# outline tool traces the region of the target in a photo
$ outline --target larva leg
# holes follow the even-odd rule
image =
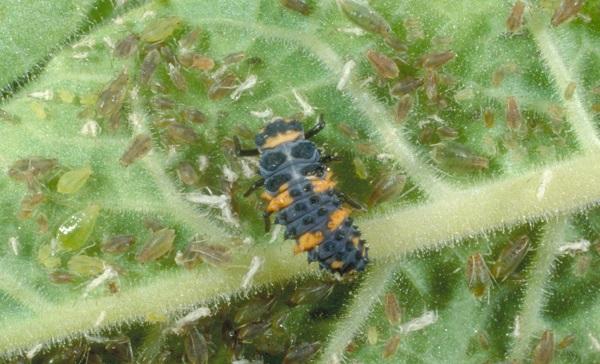
[[[323,114],[319,114],[317,118],[317,123],[310,129],[305,133],[305,139],[309,139],[316,135],[322,130],[325,128],[326,124],[323,117]]]

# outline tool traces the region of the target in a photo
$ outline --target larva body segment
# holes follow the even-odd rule
[[[349,217],[351,209],[342,205],[342,201],[334,189],[335,183],[331,178],[331,174],[321,161],[321,155],[314,143],[305,138],[304,130],[299,121],[276,119],[265,127],[256,137],[256,143],[260,156],[259,172],[264,179],[265,192],[262,196],[268,201],[267,214],[276,214],[275,223],[286,226],[285,236],[296,240],[295,253],[308,252],[308,262],[318,261],[321,268],[342,274],[353,271],[363,271],[368,261],[366,242],[360,238],[360,232]]]

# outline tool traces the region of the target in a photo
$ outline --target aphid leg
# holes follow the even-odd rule
[[[305,139],[309,139],[318,134],[321,130],[325,128],[326,124],[323,117],[323,114],[319,114],[317,118],[317,123],[310,129],[305,133]]]
[[[265,212],[263,213],[263,217],[265,228],[265,233],[267,233],[270,231],[271,227],[271,221],[270,217],[271,213],[269,212]]]
[[[356,210],[365,211],[367,210],[365,206],[362,205],[362,204],[343,193],[338,191],[337,195],[340,200],[345,203],[349,205]]]
[[[244,195],[242,196],[247,197],[253,192],[259,188],[263,186],[265,181],[264,178],[259,178],[261,179],[256,180],[251,186],[244,194]]]
[[[255,156],[259,155],[259,153],[258,149],[242,149],[239,137],[235,136],[233,138],[235,155],[238,156]]]

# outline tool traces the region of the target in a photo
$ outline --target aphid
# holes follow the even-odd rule
[[[562,350],[566,349],[568,347],[575,341],[576,337],[576,336],[572,334],[570,335],[566,335],[558,344],[558,348]]]
[[[393,293],[387,293],[384,298],[384,311],[387,319],[390,325],[394,325],[398,324],[401,320],[401,310],[396,297]]]
[[[186,50],[191,49],[195,47],[199,39],[201,33],[201,29],[199,28],[194,28],[189,32],[182,37],[178,42],[181,49]]]
[[[295,11],[304,15],[308,15],[311,13],[312,9],[310,2],[307,0],[280,0],[280,2],[283,6],[287,8]]]
[[[160,52],[156,49],[152,49],[151,51],[147,53],[142,62],[140,69],[140,81],[143,86],[148,83],[155,71],[157,67],[161,60]]]
[[[52,248],[51,244],[44,244],[38,249],[37,256],[37,260],[46,268],[50,270],[54,270],[61,264],[61,260],[58,256],[54,254],[54,250]]]
[[[486,332],[482,331],[480,332],[478,332],[476,336],[477,338],[477,340],[482,349],[487,350],[490,348],[490,341],[489,337]]]
[[[317,125],[305,133],[300,121],[276,119],[265,127],[255,138],[257,149],[249,150],[242,150],[236,138],[236,153],[241,156],[260,155],[260,178],[246,194],[264,185],[266,192],[262,195],[268,203],[265,215],[266,223],[272,213],[277,213],[275,222],[286,227],[285,237],[296,239],[295,253],[307,252],[309,262],[318,261],[321,268],[342,274],[353,271],[363,271],[368,261],[366,242],[360,238],[360,233],[349,217],[351,209],[342,205],[341,197],[334,190],[335,183],[323,163],[323,159],[316,147],[309,139],[319,132],[325,125],[321,115],[319,116]]]
[[[21,219],[26,219],[30,218],[34,210],[39,204],[43,203],[46,199],[45,195],[41,192],[36,192],[31,194],[27,195],[22,199],[18,216]]]
[[[33,112],[38,119],[44,119],[47,117],[47,113],[45,107],[42,103],[35,101],[30,103],[30,107]]]
[[[289,301],[292,305],[309,304],[320,302],[324,299],[330,295],[333,290],[334,286],[332,284],[318,281],[314,281],[306,285],[304,285],[296,289],[290,296]]]
[[[367,57],[371,65],[380,77],[391,79],[398,77],[399,73],[399,70],[395,62],[384,54],[375,51],[370,48],[367,52]]]
[[[57,284],[61,284],[70,283],[74,281],[75,277],[71,274],[67,272],[61,271],[55,271],[48,274],[48,277],[50,281]]]
[[[426,96],[429,100],[433,100],[437,99],[438,95],[438,78],[439,80],[438,73],[432,69],[428,69],[425,76],[424,81],[424,87]]]
[[[92,169],[88,166],[85,167],[69,171],[63,174],[59,179],[57,185],[57,190],[59,193],[68,194],[76,193],[78,191],[85,185],[92,173]]]
[[[108,237],[102,242],[101,249],[104,253],[117,254],[123,253],[129,250],[131,246],[135,243],[136,239],[134,235],[115,235],[117,236]]]
[[[425,35],[423,28],[423,25],[420,19],[412,17],[409,17],[404,20],[403,25],[407,32],[407,38],[408,42],[413,42],[417,40],[424,39]]]
[[[127,93],[127,87],[129,79],[128,73],[124,71],[107,85],[100,94],[96,102],[96,110],[98,114],[105,117],[109,117],[115,114],[121,109]]]
[[[158,259],[169,252],[172,248],[175,237],[175,230],[165,228],[152,233],[149,239],[144,244],[141,250],[136,255],[136,260],[142,263],[153,261]]]
[[[178,165],[177,170],[177,174],[181,182],[189,186],[193,185],[198,183],[199,179],[198,175],[195,170],[191,163],[184,161]]]
[[[143,157],[151,150],[152,146],[152,140],[150,136],[146,134],[138,134],[133,140],[127,149],[121,157],[120,162],[125,168],[137,160]]]
[[[166,126],[166,135],[171,144],[193,144],[198,141],[199,137],[195,130],[191,127],[182,124],[174,123]]]
[[[65,103],[70,104],[74,102],[76,98],[76,95],[72,92],[69,90],[62,89],[58,90],[58,96],[60,100],[61,101]]]
[[[389,174],[385,174],[379,177],[367,202],[367,206],[371,207],[377,204],[387,201],[395,195],[399,193],[403,190],[406,183],[406,176],[402,174],[392,172]]]
[[[176,107],[176,103],[173,99],[163,96],[157,96],[153,98],[152,97],[151,104],[154,110],[170,110]]]
[[[406,118],[410,112],[411,107],[412,109],[412,104],[413,100],[411,95],[405,95],[400,98],[400,99],[396,105],[395,115],[397,124],[398,123],[402,123]]]
[[[264,298],[260,297],[249,301],[245,303],[238,309],[233,318],[234,323],[238,326],[242,326],[249,323],[259,321],[263,315],[267,314],[272,308],[275,301],[272,297]]]
[[[368,6],[355,0],[337,0],[336,2],[342,11],[348,18],[351,21],[363,29],[367,31],[385,36],[392,30],[384,18]]]
[[[181,116],[183,121],[195,124],[199,124],[203,123],[207,121],[207,117],[204,113],[199,110],[189,107],[191,108],[185,108],[185,109],[181,111]]]
[[[355,157],[353,160],[353,163],[357,177],[361,179],[367,179],[369,176],[368,169],[363,160],[359,157]]]
[[[193,52],[185,52],[178,56],[178,60],[181,65],[187,68],[195,69],[203,71],[208,71],[214,69],[215,63],[213,59],[209,57]]]
[[[452,141],[444,141],[434,145],[432,151],[432,157],[438,164],[446,166],[450,168],[456,168],[462,170],[483,170],[489,168],[489,160],[486,158],[475,154],[465,146],[459,143]]]
[[[100,210],[100,206],[96,205],[91,205],[86,208],[68,217],[58,228],[56,239],[61,249],[68,250],[77,250],[84,246],[91,234],[95,226]]]
[[[398,82],[392,86],[390,93],[395,96],[402,96],[412,92],[418,88],[423,85],[423,80],[409,77]]]
[[[487,128],[492,128],[494,125],[494,114],[492,110],[488,108],[486,108],[483,113],[483,118],[484,124],[486,127]]]
[[[397,36],[390,32],[390,33],[384,35],[384,41],[387,45],[393,49],[398,52],[405,53],[408,49],[408,48]]]
[[[434,53],[430,53],[423,56],[420,60],[419,64],[424,68],[436,68],[440,67],[454,58],[456,55],[453,51],[446,51],[444,52]]]
[[[208,92],[208,97],[214,101],[219,100],[231,94],[233,90],[237,88],[237,78],[232,72],[226,72],[223,76],[219,78],[209,87]]]
[[[476,253],[467,258],[467,264],[466,273],[467,283],[470,290],[477,299],[482,298],[492,281],[489,269],[480,253]]]
[[[41,233],[45,233],[48,232],[49,224],[47,216],[43,213],[39,213],[36,220],[36,224],[38,225],[38,228]]]
[[[506,26],[509,33],[515,33],[520,30],[523,24],[523,17],[525,8],[525,4],[521,0],[517,0],[513,6],[510,14],[506,21]]]
[[[573,96],[575,92],[576,88],[576,83],[574,82],[569,82],[569,83],[565,89],[564,93],[564,97],[566,100],[570,100]]]
[[[352,127],[349,124],[341,122],[343,123],[337,123],[337,127],[339,131],[349,138],[355,140],[359,138],[359,133]]]
[[[379,333],[378,332],[377,327],[373,326],[369,326],[367,330],[367,342],[371,345],[373,346],[377,344],[378,340]]]
[[[20,119],[19,117],[8,112],[4,110],[0,109],[0,120],[16,123],[20,121]]]
[[[173,63],[168,63],[167,68],[168,74],[171,81],[176,88],[181,91],[186,91],[188,87],[187,82],[185,78],[181,72],[181,70],[179,66]]]
[[[152,21],[145,27],[140,36],[141,40],[148,43],[159,43],[165,40],[173,34],[177,28],[181,25],[182,21],[179,17],[168,17],[167,18],[163,18]]]
[[[214,265],[219,265],[230,261],[231,257],[229,252],[227,248],[223,246],[217,245],[206,244],[201,242],[192,242],[189,246],[189,250],[201,256],[203,260]]]
[[[393,335],[386,343],[382,355],[384,359],[389,357],[395,354],[399,346],[401,339],[400,335]]]
[[[506,111],[506,120],[508,128],[513,130],[518,129],[521,125],[521,115],[516,98],[514,96],[510,96],[507,98]]]
[[[511,275],[518,267],[524,258],[528,251],[529,245],[529,239],[527,235],[519,236],[514,242],[509,242],[507,246],[502,250],[491,270],[492,274],[496,280],[503,281]]]
[[[453,140],[457,138],[458,138],[459,134],[457,130],[448,126],[441,126],[436,129],[436,133],[442,141],[443,140]]]
[[[229,65],[238,63],[242,61],[246,58],[246,53],[243,51],[238,51],[240,52],[235,52],[230,54],[225,57],[224,56],[223,62],[224,64]]]
[[[542,335],[539,342],[534,349],[533,354],[533,364],[550,364],[554,357],[554,336],[552,330],[545,330]]]
[[[67,265],[69,272],[81,276],[88,277],[95,276],[101,274],[104,270],[105,265],[104,261],[98,258],[85,255],[74,255],[69,261]]]
[[[189,330],[186,335],[184,341],[184,350],[186,358],[188,363],[193,364],[207,364],[209,359],[209,349],[208,344],[203,334],[198,331],[198,329],[194,327]]]
[[[600,113],[600,103],[596,103],[592,105],[592,111],[597,112],[595,113]]]
[[[130,34],[118,42],[115,47],[113,53],[116,57],[123,58],[127,58],[134,54],[137,50],[138,46],[138,37],[134,34]]]
[[[586,0],[562,0],[559,6],[555,11],[551,20],[551,24],[556,27],[568,20],[576,15],[584,4]]]
[[[283,359],[283,364],[298,364],[305,363],[309,362],[312,357],[319,350],[320,346],[320,342],[316,342],[312,343],[304,343],[297,346],[289,349],[287,353]]]
[[[244,343],[251,343],[253,340],[262,335],[268,330],[270,329],[270,321],[260,321],[256,322],[250,323],[241,327],[237,332],[237,339]]]

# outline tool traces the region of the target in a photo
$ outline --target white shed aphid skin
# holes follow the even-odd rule
[[[409,332],[421,330],[433,324],[437,321],[438,317],[437,312],[433,311],[425,311],[422,315],[399,326],[399,331],[402,333],[409,333]]]
[[[11,237],[8,239],[8,243],[11,249],[15,256],[18,256],[20,251],[20,245],[18,237]]]
[[[205,155],[199,155],[197,159],[197,165],[198,169],[200,172],[204,172],[208,167],[209,161],[207,156]]]
[[[245,178],[251,178],[255,176],[256,174],[256,170],[258,167],[258,163],[259,162],[254,159],[250,159],[246,158],[240,161],[241,169],[242,169],[242,173]]]
[[[87,297],[89,294],[91,292],[104,283],[110,280],[118,277],[118,273],[110,266],[107,266],[104,270],[102,274],[101,274],[90,282],[85,288],[83,297]]]
[[[581,239],[581,240],[573,242],[569,242],[562,245],[558,248],[558,250],[559,254],[563,254],[567,253],[573,255],[576,253],[581,253],[586,252],[588,251],[591,244],[589,240],[583,239]]]
[[[591,346],[595,351],[600,352],[600,341],[594,336],[593,336],[591,332],[588,332],[588,336],[590,340],[591,344]]]
[[[536,196],[539,202],[540,201],[544,198],[544,197],[547,187],[551,181],[553,177],[552,171],[550,170],[545,170],[542,175],[541,180],[536,192]]]
[[[225,179],[229,184],[233,184],[239,177],[229,166],[225,165],[223,167],[223,174]]]
[[[107,46],[109,49],[114,50],[116,46],[116,44],[114,40],[108,36],[104,36],[106,37],[103,37],[103,41]]]
[[[364,36],[367,32],[361,28],[357,27],[345,27],[343,28],[337,28],[336,30],[340,32],[355,36]]]
[[[236,101],[241,97],[242,93],[251,89],[256,86],[257,82],[257,76],[252,74],[247,77],[233,92],[230,96],[232,100]]]
[[[264,258],[258,256],[254,256],[251,261],[249,268],[247,272],[242,279],[241,288],[245,290],[246,289],[250,286],[252,282],[254,277],[264,263]]]
[[[271,108],[267,108],[263,111],[251,111],[250,114],[255,117],[263,119],[271,119],[273,116],[273,111]]]
[[[343,90],[347,85],[350,79],[352,71],[356,65],[356,62],[353,60],[349,60],[349,61],[345,63],[342,69],[342,74],[338,83],[336,87],[339,91]]]
[[[54,93],[52,90],[48,89],[46,90],[33,92],[27,95],[32,98],[41,100],[48,101],[52,100],[54,97]]]
[[[106,317],[106,311],[104,310],[102,311],[101,311],[99,315],[94,324],[94,327],[99,327],[104,321]]]
[[[72,49],[83,48],[91,48],[95,46],[96,42],[97,41],[93,38],[89,37],[86,37],[84,38],[78,42],[74,43],[71,47]]]
[[[303,114],[305,117],[309,117],[315,114],[315,110],[313,106],[309,104],[307,100],[295,89],[293,87],[292,92],[298,103],[301,107],[303,111]]]
[[[74,53],[72,56],[73,59],[80,60],[84,60],[88,58],[89,54],[88,52],[77,52],[79,53]]]
[[[207,307],[200,307],[190,312],[183,317],[177,320],[171,329],[172,332],[176,334],[180,334],[184,332],[185,327],[189,325],[202,318],[207,317],[211,315],[211,310]]]
[[[233,212],[231,208],[231,197],[225,194],[219,195],[206,194],[201,192],[193,192],[185,194],[185,199],[191,202],[209,206],[221,210],[221,216],[224,221],[237,227],[239,224],[238,220],[235,218]]]
[[[98,122],[94,120],[87,120],[82,126],[80,130],[80,134],[86,136],[92,137],[96,137],[101,133],[102,129]]]
[[[38,344],[34,346],[26,352],[26,355],[27,359],[31,360],[40,352],[43,347],[43,344],[39,343]]]
[[[520,317],[518,314],[515,318],[514,322],[514,326],[513,330],[512,335],[514,338],[519,338],[520,336]]]

